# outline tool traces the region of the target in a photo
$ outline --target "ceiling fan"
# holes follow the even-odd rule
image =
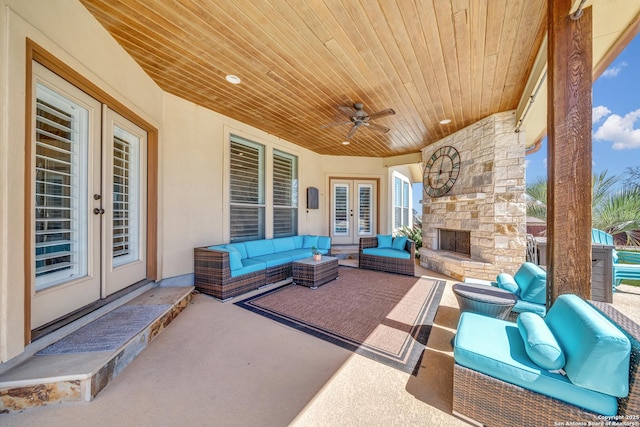
[[[385,133],[389,132],[390,129],[384,126],[373,123],[370,120],[395,114],[394,109],[387,109],[370,114],[366,113],[363,109],[364,105],[360,102],[353,104],[353,108],[346,106],[339,106],[340,111],[349,117],[349,121],[333,123],[321,126],[321,128],[352,124],[352,127],[346,136],[347,141],[355,134],[359,127],[364,126],[369,128],[369,129]]]

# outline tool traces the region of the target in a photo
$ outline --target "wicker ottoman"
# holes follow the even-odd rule
[[[299,285],[306,286],[314,289],[338,277],[338,258],[326,256],[323,256],[320,261],[315,261],[312,257],[292,262],[292,269],[293,283]]]
[[[458,283],[453,285],[452,289],[458,301],[461,312],[466,311],[472,312],[501,319],[507,319],[513,307],[517,301],[517,297],[513,294],[502,289],[482,284],[468,283]]]

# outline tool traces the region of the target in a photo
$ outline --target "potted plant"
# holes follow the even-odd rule
[[[316,246],[312,246],[311,250],[313,255],[313,259],[316,261],[320,261],[321,259],[321,254],[318,250]]]

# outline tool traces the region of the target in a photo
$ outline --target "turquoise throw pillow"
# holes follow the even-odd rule
[[[230,269],[233,270],[237,270],[243,268],[243,266],[240,253],[236,250],[230,250],[229,253]]]
[[[561,369],[565,366],[566,360],[563,352],[555,337],[545,322],[543,318],[536,314],[530,312],[520,313],[517,319],[518,329],[522,338],[527,354],[534,363],[540,367],[547,370],[556,370]]]
[[[379,235],[378,233],[377,238],[378,244],[377,248],[392,248],[392,239],[393,239],[392,235]]]
[[[506,290],[512,293],[517,295],[520,293],[520,289],[513,276],[509,274],[505,273],[501,273],[496,277],[497,286],[502,289]]]
[[[405,246],[408,239],[406,236],[396,236],[393,240],[392,244],[392,248],[398,250],[405,250]]]

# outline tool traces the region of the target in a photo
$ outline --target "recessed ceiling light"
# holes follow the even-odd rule
[[[439,122],[439,123],[443,125],[451,123],[451,119],[444,119]]]
[[[228,75],[224,78],[230,83],[235,84],[239,84],[241,81],[242,80],[238,77],[234,75]]]
[[[348,145],[351,143],[348,141],[344,141],[340,144],[344,145]]]

